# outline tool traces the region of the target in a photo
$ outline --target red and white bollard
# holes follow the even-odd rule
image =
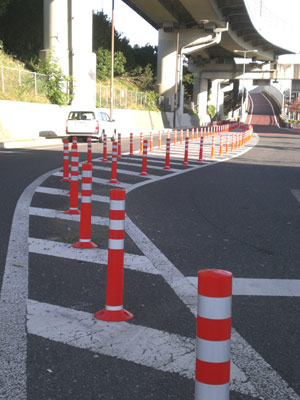
[[[69,206],[69,210],[65,211],[65,214],[80,214],[80,211],[78,209],[78,202],[79,170],[79,155],[76,142],[72,144],[71,166],[71,172],[70,193]]]
[[[230,350],[231,328],[232,280],[232,275],[230,272],[221,270],[203,270],[198,272],[198,299],[197,322],[196,355],[195,390],[195,400],[229,400],[230,372]]]
[[[132,156],[133,154],[133,133],[130,133],[130,154],[128,155]]]
[[[143,176],[148,176],[147,169],[147,159],[148,141],[146,140],[144,140],[143,145],[143,151],[142,168],[142,172],[139,174]]]
[[[191,137],[191,141],[195,140],[194,139],[194,128],[192,128]]]
[[[109,182],[110,183],[118,184],[119,183],[117,180],[117,154],[118,150],[117,146],[118,146],[117,142],[113,142],[112,149],[112,155],[111,172],[111,178]]]
[[[102,160],[103,162],[107,162],[108,161],[107,156],[107,136],[104,132],[103,135],[103,156]]]
[[[124,264],[124,248],[125,226],[125,200],[126,192],[122,189],[112,189],[110,193],[109,232],[108,253],[107,282],[105,308],[101,310],[94,315],[96,319],[114,322],[130,320],[134,316],[123,308],[123,286]]]
[[[164,169],[169,170],[170,168],[170,138],[167,138],[166,141],[166,156],[165,165]]]
[[[151,131],[150,134],[150,142],[149,151],[151,152],[153,148],[153,135]]]
[[[203,161],[203,155],[204,139],[202,135],[200,138],[200,144],[199,157],[198,161],[201,162]]]
[[[180,144],[183,144],[183,131],[181,128],[180,133]]]
[[[122,158],[121,153],[121,133],[118,133],[118,149],[117,158],[120,159]]]
[[[87,157],[88,155],[87,159],[87,162],[91,164],[92,162],[92,137],[90,136],[88,136],[87,141],[87,146],[88,152]]]
[[[231,153],[234,149],[234,135],[235,134],[231,133]]]
[[[215,155],[215,137],[216,136],[212,135],[212,139],[211,152],[211,159],[214,159]]]
[[[230,153],[229,152],[229,137],[227,133],[226,135],[226,154]]]
[[[187,135],[185,139],[185,149],[184,160],[183,165],[188,165],[188,156],[189,140],[189,136]],[[188,130],[187,131],[188,133]]]
[[[72,137],[72,145],[76,145],[76,149],[77,147],[77,137]]]
[[[161,149],[161,133],[159,130],[158,135],[158,149]]]
[[[198,140],[199,136],[199,130],[200,129],[196,128],[196,140]]]
[[[62,142],[64,143],[63,168],[63,178],[60,180],[63,182],[68,182],[70,181],[69,176],[69,143],[68,139],[66,139]]]
[[[174,145],[178,144],[177,143],[177,130],[174,130]]]
[[[222,155],[223,153],[223,138],[222,134],[220,134],[220,138],[219,151],[219,155]]]
[[[86,163],[82,165],[82,173],[81,196],[81,207],[80,224],[80,228],[79,241],[72,245],[75,248],[82,248],[86,249],[91,248],[95,248],[98,246],[91,241],[91,220],[92,186],[92,163]]]
[[[140,133],[140,154],[144,153],[143,152],[143,133]]]

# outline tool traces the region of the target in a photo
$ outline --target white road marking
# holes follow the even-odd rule
[[[34,207],[30,207],[29,212],[30,215],[35,216],[57,219],[68,220],[76,222],[80,222],[80,215],[72,215],[66,214],[62,211],[59,211],[51,209],[40,208]],[[108,226],[109,224],[109,219],[104,217],[96,216],[92,216],[91,219],[91,223],[95,225],[103,225]]]
[[[119,167],[118,172],[118,174],[130,175],[135,176],[139,176],[139,172],[132,171],[128,170],[120,169]],[[111,168],[107,167],[97,166],[93,166],[93,170],[100,170],[107,171],[111,171]],[[143,178],[146,178],[151,179],[155,178],[155,176],[148,174],[147,176],[143,176]],[[119,164],[120,164],[119,160],[118,163]]]
[[[108,250],[96,248],[94,249],[76,249],[70,244],[34,238],[29,238],[29,252],[32,253],[76,260],[96,264],[107,265]],[[146,256],[124,253],[124,268],[132,270],[139,271],[156,275],[158,274],[158,272]],[[105,243],[105,244],[107,248],[107,243]]]
[[[280,128],[280,126],[278,122],[276,114],[274,108],[272,104],[268,98],[263,92],[261,92],[262,96],[267,100],[271,107],[275,122],[277,127]]]
[[[34,301],[28,299],[28,329],[29,333],[43,337],[53,341],[92,351],[96,353],[118,358],[165,372],[177,373],[190,379],[194,379],[195,359],[195,339],[193,339],[147,327],[125,322],[112,323],[96,320],[92,314]],[[252,384],[248,381],[248,377],[232,362],[231,369],[231,390],[237,390],[241,393],[253,395],[257,397],[258,393]]]
[[[105,179],[93,177],[93,183],[97,183],[102,184],[109,186],[120,187],[126,189],[131,187],[133,185],[128,183],[120,182],[119,184],[115,184],[109,183],[109,180],[107,179]],[[53,174],[55,176],[62,177],[63,175],[63,173],[62,172],[58,172]],[[118,178],[117,179],[118,181]]]
[[[300,201],[300,190],[292,189],[291,190],[291,191],[294,196],[299,203]]]
[[[35,193],[36,192],[53,195],[64,196],[68,196],[69,191],[67,190],[57,189],[48,187],[40,186],[36,189]],[[92,195],[92,201],[100,202],[109,203],[110,201],[109,197],[105,196],[97,195]],[[79,193],[79,197],[81,197],[81,196]]]
[[[147,168],[150,169],[154,169],[163,171],[163,168],[164,164],[163,162],[161,167],[155,166],[153,166],[148,162],[152,161],[148,159],[147,162]],[[135,163],[123,162],[118,161],[118,166],[119,164],[122,165],[133,166],[135,167],[140,166],[140,161],[139,159],[139,164]]]
[[[282,279],[264,279],[242,278],[233,278],[233,295],[261,296],[293,297],[300,297],[300,280]],[[188,277],[189,281],[197,288],[197,277]]]

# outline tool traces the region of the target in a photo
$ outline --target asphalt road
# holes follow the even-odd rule
[[[128,216],[185,277],[195,277],[199,269],[218,268],[230,270],[235,278],[256,280],[258,287],[262,282],[268,293],[270,282],[299,281],[300,254],[299,247],[300,222],[299,203],[291,190],[300,190],[299,175],[300,137],[274,126],[275,121],[267,100],[255,94],[252,122],[260,139],[255,148],[236,158],[149,184],[136,189],[127,195],[126,208]],[[194,381],[184,375],[161,370],[129,361],[128,357],[110,356],[112,349],[105,349],[101,353],[85,349],[83,344],[68,342],[57,335],[54,340],[47,338],[47,334],[39,334],[31,326],[27,334],[27,400],[56,399],[87,399],[120,400],[161,399],[186,400],[194,397]],[[281,397],[265,387],[260,398],[267,400],[297,399],[300,394],[299,349],[300,329],[300,294],[288,295],[279,290],[277,295],[255,295],[242,293],[233,297],[233,327],[269,365],[269,372],[274,371],[296,392],[289,397]],[[94,313],[105,304],[105,289],[106,271],[104,265],[70,258],[67,254],[48,255],[31,251],[29,258],[29,300],[35,304],[48,304],[62,308],[76,319],[76,312]],[[125,274],[124,304],[135,316],[130,326],[140,326],[145,329],[142,334],[127,339],[129,348],[152,328],[151,335],[161,332],[178,335],[187,341],[195,338],[195,317],[159,273],[128,269]],[[21,193],[33,180],[49,170],[60,167],[62,160],[62,149],[48,149],[0,151],[1,204],[1,240],[0,254],[2,278],[13,212]],[[29,236],[41,241],[59,241],[68,245],[78,240],[78,223],[30,215]],[[67,197],[35,193],[30,207],[64,211],[69,206]],[[107,227],[94,225],[92,233],[101,250],[106,247]],[[127,235],[125,242],[125,251],[137,257],[143,254],[133,239]],[[259,396],[237,389],[231,391],[231,400],[254,400]],[[66,185],[59,182],[59,177],[51,176],[41,185],[45,188],[66,189]],[[93,208],[94,215],[106,217],[108,213],[108,204],[98,203]],[[95,194],[108,197],[109,188],[94,184]],[[124,177],[126,183],[142,182],[142,178],[131,175]],[[102,170],[94,174],[103,178],[109,178],[109,171]],[[80,145],[80,158],[86,159],[85,145]],[[100,338],[92,334],[89,340],[91,345]],[[7,392],[3,399],[15,399]],[[152,351],[156,351],[157,342],[153,342]],[[132,164],[128,169],[134,171],[138,169]],[[128,140],[122,150],[128,150]]]

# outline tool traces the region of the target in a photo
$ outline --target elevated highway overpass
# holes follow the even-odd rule
[[[242,66],[235,63],[233,58],[240,56],[255,57],[261,64],[249,64],[246,71],[254,73],[256,79],[263,79],[267,75],[274,78],[276,69],[278,56],[296,51],[289,39],[293,32],[287,30],[286,24],[272,14],[265,4],[265,0],[151,0],[123,0],[158,30],[158,64],[157,89],[168,109],[174,112],[174,123],[183,111],[182,73],[184,56],[188,57],[190,69],[195,76],[194,91],[194,102],[197,106],[198,115],[203,123],[207,120],[207,102],[210,81],[215,81],[216,88],[212,91],[222,104],[221,82],[227,79],[240,79],[244,72]],[[74,77],[75,95],[74,104],[95,104],[95,56],[92,52],[92,11],[90,3],[77,0],[69,0],[65,3],[58,0],[44,0],[44,54],[54,51],[66,73]]]

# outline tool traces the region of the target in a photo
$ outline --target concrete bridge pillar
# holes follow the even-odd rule
[[[44,0],[44,49],[40,52],[41,58],[46,58],[52,53],[57,60],[65,75],[73,77],[73,97],[72,105],[87,107],[95,107],[96,103],[96,56],[92,51],[92,5],[88,2],[84,2],[81,0]]]
[[[194,83],[194,90],[196,94],[197,97],[198,113],[200,124],[204,123],[208,123],[210,122],[210,118],[208,114],[207,115],[208,95],[208,79],[204,78],[199,79],[199,76],[195,81],[197,85],[196,87]]]

